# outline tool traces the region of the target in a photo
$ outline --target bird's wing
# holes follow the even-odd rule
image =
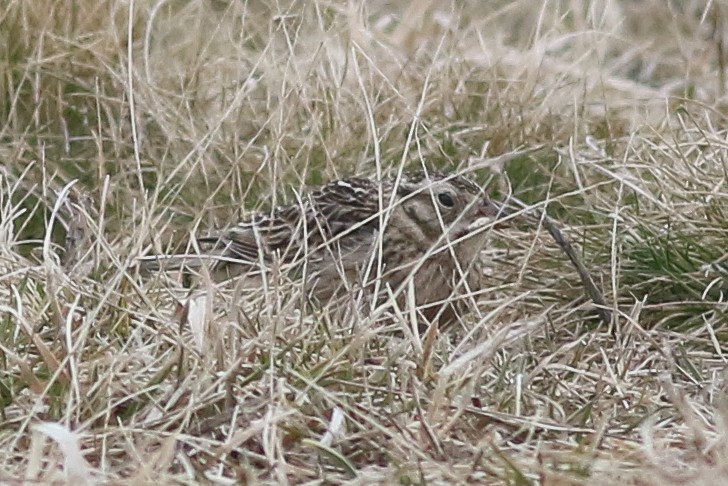
[[[223,232],[217,243],[217,248],[222,251],[224,257],[238,259],[253,264],[261,260],[268,261],[276,255],[286,262],[296,261],[338,237],[343,240],[347,234],[377,230],[379,222],[376,216],[379,210],[379,193],[378,184],[372,180],[361,178],[351,178],[331,182],[303,197],[296,203],[278,208],[270,215],[260,215],[234,226]]]
[[[348,231],[353,232],[376,230],[378,223],[376,216],[379,211],[379,184],[369,179],[359,178],[351,178],[332,182],[315,191],[311,196],[313,210],[309,216],[309,223],[317,224],[325,228],[325,236],[331,239]]]

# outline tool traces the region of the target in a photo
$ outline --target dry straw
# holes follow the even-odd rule
[[[0,480],[4,483],[335,484],[724,484],[726,480],[725,365],[726,190],[725,1],[632,0],[276,2],[74,0],[70,2],[9,1],[0,6],[0,415]],[[483,289],[465,294],[472,311],[446,333],[418,334],[416,313],[394,308],[387,320],[354,312],[336,315],[307,306],[305,290],[285,272],[274,272],[255,290],[199,279],[195,295],[172,274],[141,278],[132,268],[141,255],[172,253],[192,237],[295,199],[302,189],[349,175],[380,176],[420,165],[471,175],[501,199],[522,200],[511,228],[495,236],[479,255],[485,267]]]

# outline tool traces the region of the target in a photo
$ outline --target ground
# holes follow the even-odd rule
[[[0,6],[0,400],[0,477],[5,483],[204,484],[380,484],[715,485],[728,483],[725,305],[728,192],[727,2],[641,0],[357,1],[93,0],[55,1],[11,0]],[[198,280],[193,298],[176,274],[139,274],[139,256],[175,251],[189,239],[294,198],[299,190],[348,175],[374,176],[423,163],[438,170],[468,172],[498,200],[519,198],[531,216],[545,210],[570,240],[603,293],[613,318],[603,323],[570,261],[538,220],[495,231],[482,253],[484,290],[472,298],[474,310],[456,327],[431,339],[412,333],[412,316],[402,315],[385,325],[362,316],[341,317],[302,305],[301,282],[273,279],[266,288],[242,289]]]

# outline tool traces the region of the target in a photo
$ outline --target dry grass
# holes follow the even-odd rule
[[[0,7],[0,343],[0,481],[5,482],[169,483],[528,484],[725,484],[728,480],[728,404],[726,400],[725,309],[728,188],[725,75],[727,2],[721,1],[595,0],[459,2],[273,2],[76,0],[72,2],[11,0]],[[366,317],[300,311],[303,297],[297,283],[273,278],[265,290],[208,285],[184,307],[187,290],[170,276],[139,277],[132,262],[141,254],[172,250],[190,236],[291,198],[294,190],[344,175],[374,174],[421,161],[446,170],[479,169],[476,176],[501,198],[510,192],[560,221],[614,306],[612,326],[601,325],[571,265],[543,228],[513,228],[499,233],[484,253],[490,282],[464,326],[431,342],[407,332],[395,333]],[[507,154],[538,146],[542,149],[514,158]],[[413,324],[404,316],[392,326],[401,330]]]

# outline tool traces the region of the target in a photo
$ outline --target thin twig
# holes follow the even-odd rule
[[[536,215],[527,217],[535,219],[543,225],[555,241],[567,256],[577,270],[587,295],[593,302],[596,306],[597,313],[603,322],[610,327],[612,320],[612,313],[602,292],[596,284],[591,274],[579,258],[574,248],[555,223],[553,219],[548,216],[545,211],[536,210]],[[515,201],[524,208],[529,208],[526,204],[516,198],[511,197],[510,200]]]

